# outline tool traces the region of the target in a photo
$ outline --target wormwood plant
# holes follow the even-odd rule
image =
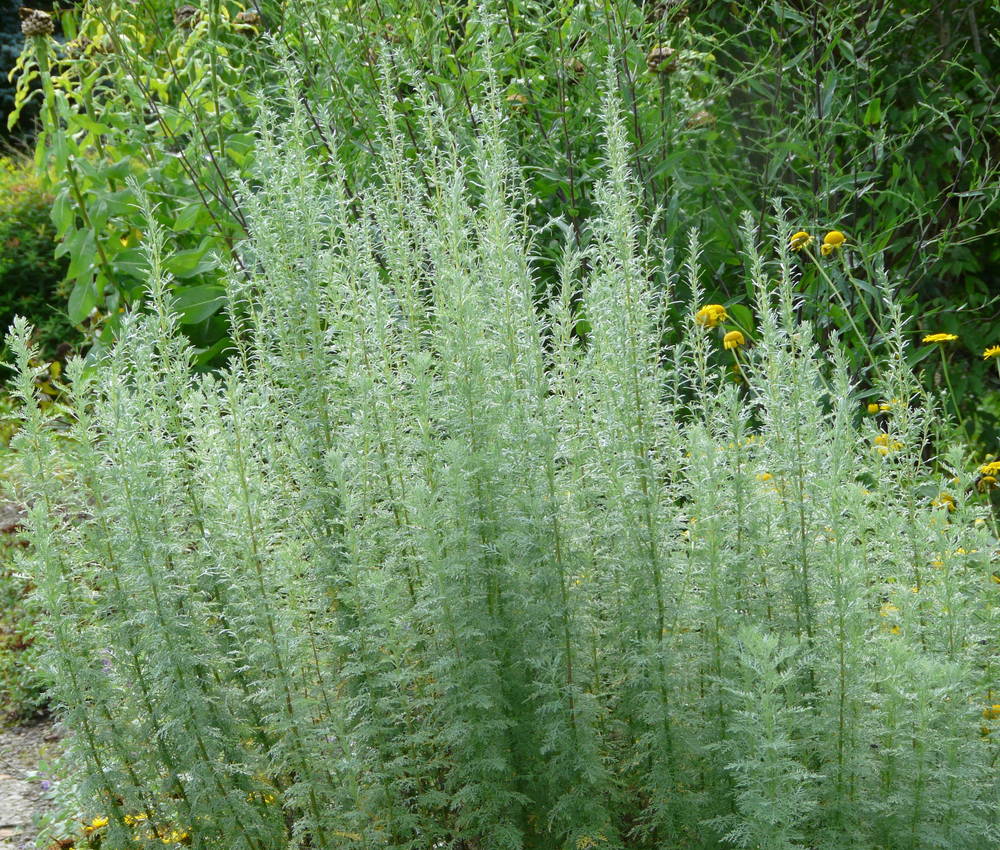
[[[582,241],[566,242],[555,297],[539,305],[522,177],[507,150],[498,84],[492,79],[473,145],[463,145],[426,92],[405,136],[387,82],[382,103],[379,179],[348,193],[338,158],[319,172],[308,150],[307,117],[292,99],[289,121],[262,121],[257,142],[258,181],[242,191],[250,272],[229,271],[225,299],[235,345],[230,365],[219,373],[193,375],[163,259],[164,236],[148,206],[149,313],[127,313],[119,343],[92,368],[69,366],[70,440],[56,442],[35,393],[25,322],[14,327],[24,423],[15,440],[32,493],[29,562],[52,636],[53,694],[67,717],[95,818],[89,840],[107,848],[188,843],[197,848],[716,848],[990,848],[997,841],[998,593],[995,526],[960,450],[938,455],[930,438],[941,415],[921,393],[907,365],[902,319],[883,274],[881,295],[889,318],[877,385],[891,408],[864,420],[837,338],[821,349],[803,321],[786,223],[764,245],[751,217],[742,222],[747,284],[755,299],[756,331],[730,352],[720,350],[726,310],[701,307],[698,234],[681,268],[638,218],[624,122],[615,96],[604,98],[605,170]],[[668,322],[679,277],[695,296],[679,329]],[[418,132],[422,170],[407,151]]]

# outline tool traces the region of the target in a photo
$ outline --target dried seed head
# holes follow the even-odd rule
[[[49,36],[53,34],[54,30],[54,23],[51,16],[47,13],[43,11],[22,7],[19,11],[22,32],[25,37],[43,36]]]
[[[251,10],[246,10],[238,13],[233,20],[235,28],[242,33],[249,35],[256,34],[262,26],[262,20],[261,16],[257,11]]]
[[[700,110],[692,115],[686,122],[689,128],[695,128],[709,126],[715,123],[716,119],[711,113],[705,110]]]
[[[174,24],[179,28],[188,29],[192,29],[197,22],[200,16],[200,11],[195,7],[189,4],[185,4],[178,7],[174,10],[173,17]]]
[[[672,47],[665,45],[657,45],[646,56],[647,68],[650,73],[670,73],[676,70],[676,52]]]
[[[688,12],[686,4],[683,0],[660,0],[662,1],[651,5],[648,9],[646,16],[647,23],[654,24],[663,21],[675,20],[680,21],[688,18]]]
[[[578,81],[583,78],[586,72],[586,67],[582,61],[578,58],[572,57],[568,57],[563,61],[563,66],[567,74],[570,81]]]

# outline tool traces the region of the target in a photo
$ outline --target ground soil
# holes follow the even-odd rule
[[[59,751],[61,732],[54,723],[46,721],[29,725],[0,730],[0,850],[27,850],[34,848],[36,835],[34,828],[35,815],[43,813],[47,803],[44,790],[46,782],[53,782],[54,778],[46,778],[42,772],[42,764],[52,762]]]

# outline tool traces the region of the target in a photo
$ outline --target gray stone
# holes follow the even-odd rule
[[[10,827],[22,826],[30,823],[35,805],[31,788],[26,782],[15,779],[1,779],[0,784],[0,829]]]

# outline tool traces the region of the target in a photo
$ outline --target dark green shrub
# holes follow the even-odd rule
[[[66,316],[66,293],[62,286],[67,264],[65,259],[55,257],[57,243],[50,216],[52,198],[42,188],[29,163],[12,158],[0,157],[0,327],[6,330],[17,314],[27,316],[37,329],[39,343],[45,356],[53,356],[60,343],[73,341],[79,336]]]
[[[34,641],[37,612],[32,612],[29,599],[30,583],[15,570],[14,557],[16,550],[23,542],[18,534],[20,519],[15,506],[0,497],[0,726],[6,721],[27,719],[41,712],[46,704],[41,683],[36,671],[38,648]]]

